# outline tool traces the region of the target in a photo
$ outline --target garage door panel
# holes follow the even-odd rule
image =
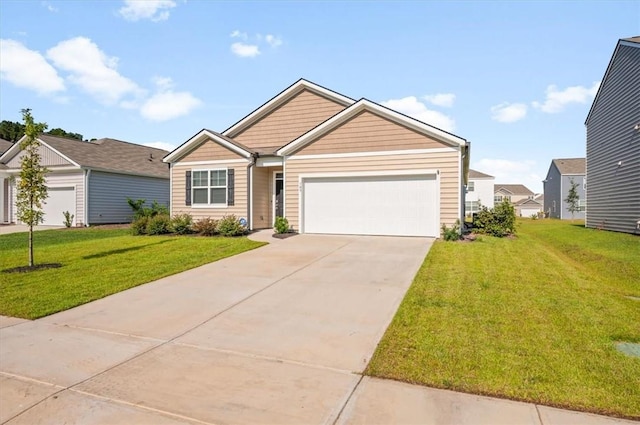
[[[68,211],[75,216],[72,224],[75,224],[76,206],[76,196],[74,187],[48,187],[48,196],[43,205],[44,219],[43,225],[63,225],[64,219],[63,212]]]
[[[437,236],[437,183],[435,175],[403,175],[399,176],[354,177],[334,178],[319,178],[305,179],[303,185],[303,231],[307,233],[388,235],[417,236]]]

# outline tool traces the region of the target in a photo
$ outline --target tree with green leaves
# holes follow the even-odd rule
[[[39,151],[40,144],[38,140],[39,135],[47,129],[47,123],[35,123],[30,109],[23,109],[22,112],[26,137],[22,141],[20,145],[22,154],[19,178],[17,185],[16,207],[18,220],[29,226],[29,267],[34,267],[33,250],[33,227],[43,222],[44,217],[43,204],[47,197],[46,175],[48,170],[41,165],[41,159]]]
[[[571,186],[567,195],[567,198],[563,200],[568,204],[568,210],[572,215],[572,219],[574,219],[574,214],[580,210],[579,202],[580,198],[577,189],[580,184],[576,183],[571,177],[570,182]]]
[[[4,139],[13,143],[17,142],[24,134],[24,125],[18,122],[14,122],[6,120],[0,121],[0,138]]]

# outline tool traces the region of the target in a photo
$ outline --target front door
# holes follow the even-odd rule
[[[274,211],[275,217],[284,217],[283,202],[284,193],[283,191],[284,187],[283,178],[283,172],[276,172],[274,176]]]

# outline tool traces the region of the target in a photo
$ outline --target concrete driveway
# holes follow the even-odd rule
[[[284,240],[270,238],[271,245],[132,289],[34,322],[4,318],[0,323],[0,421],[11,424],[54,423],[216,423],[296,424],[334,423],[361,378],[362,372],[433,241],[421,238],[365,237],[301,235]]]
[[[2,224],[0,227],[0,235],[5,234],[24,232],[29,232],[29,227],[25,225],[21,224]],[[60,229],[65,227],[63,226],[45,226],[41,225],[39,226],[34,226],[34,231],[46,230],[55,229]]]

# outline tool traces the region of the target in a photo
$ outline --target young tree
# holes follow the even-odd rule
[[[33,226],[43,222],[44,214],[42,206],[48,195],[45,180],[47,169],[40,164],[41,158],[38,149],[40,145],[37,137],[48,128],[46,123],[35,123],[29,109],[23,109],[22,112],[25,129],[25,137],[20,146],[22,151],[21,166],[17,188],[16,206],[18,219],[29,226],[29,267],[34,267],[33,252]]]
[[[572,215],[572,219],[574,219],[574,214],[580,210],[579,201],[579,196],[577,190],[579,184],[577,183],[571,177],[570,181],[571,185],[567,197],[564,201],[568,204],[568,210]]]

